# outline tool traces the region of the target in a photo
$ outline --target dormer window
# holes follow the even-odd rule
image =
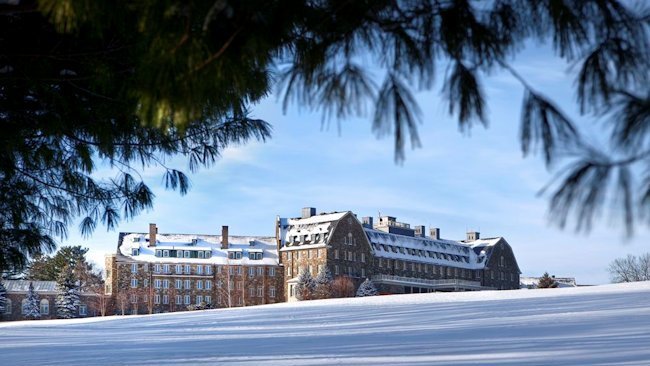
[[[254,260],[261,260],[262,258],[262,253],[260,252],[250,252],[249,255],[249,259]]]
[[[205,253],[205,257],[206,259],[211,258],[211,256],[212,252],[210,251],[206,251]]]
[[[203,259],[204,257],[204,253],[203,251],[199,251],[198,254],[198,258]]]
[[[157,257],[161,257],[162,255],[162,250],[157,249],[155,252],[155,256]]]
[[[133,248],[132,251],[132,256],[138,256],[139,254],[139,249],[137,248]]]
[[[190,251],[184,251],[184,258],[190,258]]]
[[[163,250],[163,257],[169,257],[169,250]]]

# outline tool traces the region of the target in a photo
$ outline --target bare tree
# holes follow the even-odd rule
[[[333,280],[332,287],[332,295],[331,297],[335,298],[350,297],[354,297],[356,293],[355,291],[355,287],[352,281],[349,277],[344,276],[340,276]]]
[[[650,280],[650,253],[647,253],[638,257],[629,254],[626,258],[620,258],[613,261],[610,265],[608,269],[611,279],[613,283],[631,282],[640,281],[646,281]]]
[[[232,293],[234,285],[232,279],[231,268],[233,268],[227,259],[225,265],[222,267],[217,267],[218,269],[215,278],[216,279],[215,286],[215,290],[219,298],[225,300],[225,307],[232,307]]]
[[[127,291],[119,290],[121,291],[118,291],[115,297],[121,312],[121,315],[125,315],[127,307],[128,307],[129,295],[128,297]]]

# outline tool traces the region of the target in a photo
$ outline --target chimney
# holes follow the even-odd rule
[[[223,226],[222,227],[222,234],[221,249],[228,249],[228,227],[229,226],[225,225]]]
[[[415,231],[415,236],[418,237],[426,237],[426,229],[424,225],[416,225],[414,229]]]
[[[300,216],[304,219],[309,218],[316,215],[316,208],[310,207],[304,207],[302,210],[302,216]]]
[[[440,238],[440,229],[438,228],[430,228],[430,237],[436,240],[439,240]]]
[[[373,217],[362,217],[362,225],[365,227],[372,229],[373,227]]]
[[[158,230],[155,223],[150,223],[149,226],[149,245],[150,247],[154,247],[156,246],[157,238],[156,238]]]
[[[468,233],[467,231],[466,240],[468,241],[472,241],[479,240],[480,238],[480,233],[476,231],[469,231]]]

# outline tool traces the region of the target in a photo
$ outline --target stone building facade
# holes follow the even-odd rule
[[[41,319],[57,319],[56,302],[56,297],[58,293],[57,285],[55,281],[38,281],[16,280],[4,280],[2,282],[6,289],[7,295],[4,312],[0,315],[0,319],[5,321],[16,320],[26,320],[24,306],[26,301],[30,283],[32,283],[36,294],[38,296]],[[96,306],[94,296],[85,294],[81,294],[80,299],[80,303],[77,309],[77,316],[82,317],[95,316],[99,315],[99,310]]]
[[[503,237],[482,239],[479,232],[468,232],[465,240],[458,241],[442,239],[438,228],[432,228],[427,237],[424,225],[411,228],[409,224],[398,222],[395,217],[381,216],[375,225],[372,217],[364,217],[361,223],[351,211],[317,214],[315,208],[304,208],[300,218],[276,218],[276,240],[281,263],[285,268],[285,293],[289,302],[295,300],[294,288],[300,271],[308,270],[315,277],[326,265],[334,277],[343,276],[351,279],[356,286],[366,278],[371,278],[382,294],[403,293],[414,293],[438,291],[464,291],[494,289],[518,289],[520,271],[511,247]]]
[[[111,296],[113,306],[112,313],[120,314],[151,313],[182,311],[192,307],[228,307],[266,304],[284,301],[283,286],[283,270],[279,264],[273,238],[257,237],[229,236],[227,226],[223,226],[221,235],[159,234],[155,224],[150,224],[149,233],[120,233],[117,252],[106,256],[106,293]]]

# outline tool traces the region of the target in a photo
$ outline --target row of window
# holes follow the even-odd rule
[[[469,256],[458,255],[454,254],[443,253],[419,249],[406,248],[399,246],[390,245],[386,244],[382,244],[372,243],[373,248],[376,250],[382,250],[388,252],[398,253],[421,257],[427,257],[437,259],[447,260],[452,261],[469,263]]]
[[[194,274],[199,275],[212,275],[212,266],[208,265],[196,265],[194,269]],[[158,273],[171,274],[172,265],[168,264],[154,264],[154,273]],[[192,274],[192,265],[183,265],[177,264],[175,268],[174,274]],[[259,276],[264,276],[264,267],[248,267],[248,275],[252,277],[256,275]],[[227,266],[229,269],[229,274],[232,275],[236,274],[241,275],[243,271],[243,266]],[[131,266],[131,272],[135,274],[138,273],[138,264],[134,263]],[[275,267],[269,267],[268,272],[268,276],[275,276]],[[216,266],[217,274],[221,274],[221,266]],[[146,271],[148,267],[146,264],[142,267]],[[260,252],[255,254],[261,254]]]
[[[175,295],[175,305],[187,305],[191,304],[191,295]],[[161,304],[165,305],[169,304],[170,299],[169,295],[162,295],[156,294],[153,298],[153,303],[158,305]],[[249,288],[249,297],[264,297],[264,288],[261,286]],[[212,296],[208,295],[195,295],[195,302],[197,305],[203,302],[207,304],[212,304]],[[272,286],[268,288],[270,298],[275,298],[276,294],[276,289]],[[130,297],[130,302],[134,304],[138,302],[139,298],[137,294],[132,294]],[[149,299],[148,295],[143,295],[143,301],[146,303]],[[86,315],[86,310],[85,305],[81,305],[84,307],[84,314],[81,313],[81,306],[80,309],[80,315]]]
[[[155,257],[188,258],[208,259],[212,257],[212,250],[175,250],[159,249],[155,249]],[[139,253],[139,249],[133,249],[132,254],[133,256],[137,256]]]
[[[295,235],[290,237],[290,243],[295,244],[308,244],[306,243],[312,244],[320,242],[327,242],[329,233],[317,233],[315,234]]]
[[[343,253],[344,260],[349,261],[356,262],[358,258],[360,262],[364,263],[366,262],[366,258],[365,253],[356,253],[358,252],[344,250]],[[338,249],[334,249],[334,259],[340,259],[340,254]]]
[[[463,278],[472,279],[474,271],[465,269],[427,264],[388,259],[378,258],[378,267],[381,268],[409,271],[416,273],[422,273],[443,276],[458,278],[458,277]],[[480,278],[480,271],[476,271],[475,275],[477,279]]]
[[[45,299],[41,299],[39,305],[40,309],[40,314],[41,316],[50,314],[50,307],[49,300]],[[11,314],[13,309],[12,308],[12,302],[10,299],[6,299],[4,311],[5,314]],[[87,304],[80,304],[78,309],[80,317],[87,315]],[[26,298],[22,300],[21,306],[21,310],[22,315],[26,315],[28,311],[27,307],[28,301]]]
[[[196,289],[201,290],[203,289],[208,290],[212,289],[212,280],[196,280]],[[167,290],[170,286],[170,280],[166,279],[154,279],[154,288],[158,289],[162,288]],[[184,280],[177,279],[175,282],[175,289],[192,289],[191,280]],[[137,288],[139,284],[138,278],[131,278],[131,288]],[[149,287],[149,283],[148,279],[144,279],[143,287]]]
[[[228,259],[232,259],[237,260],[242,259],[243,254],[242,251],[229,251],[228,254]],[[248,259],[251,260],[259,260],[263,259],[263,253],[261,252],[249,252],[248,255]]]
[[[495,278],[495,272],[497,273],[498,273],[498,279],[502,281],[505,281],[507,277],[507,274],[504,272],[498,272],[489,270],[486,270],[490,273],[490,277],[493,281]],[[510,273],[510,282],[515,282],[515,275],[514,273]]]

